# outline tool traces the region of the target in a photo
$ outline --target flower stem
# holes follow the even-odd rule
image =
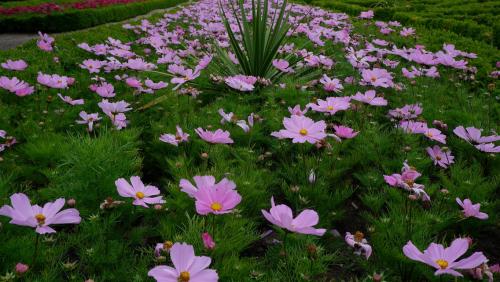
[[[37,232],[36,234],[35,243],[34,251],[32,259],[32,267],[34,267],[35,266],[38,253],[39,241],[40,236]]]

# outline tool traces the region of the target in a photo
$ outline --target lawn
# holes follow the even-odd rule
[[[231,41],[241,42],[240,34],[230,38],[226,29],[239,30],[226,3],[227,27],[215,0],[203,0],[142,21],[108,25],[39,39],[0,55],[0,132],[0,281],[155,281],[225,281],[454,281],[480,280],[500,269],[499,222],[500,153],[500,93],[497,86],[500,52],[490,44],[424,25],[406,26],[368,16],[349,15],[325,8],[292,3],[284,42],[276,41],[279,51],[265,60],[270,48],[263,50],[250,32],[243,35],[256,55],[246,62]],[[42,210],[27,205],[26,196],[34,206],[62,199]],[[254,19],[247,28],[261,28]],[[257,72],[261,78],[239,75]],[[20,62],[7,64],[7,60],[23,60],[27,67]],[[65,214],[55,215],[57,204]],[[444,254],[437,243],[449,248]],[[194,260],[189,245],[199,257]],[[13,83],[14,76],[25,83]]]

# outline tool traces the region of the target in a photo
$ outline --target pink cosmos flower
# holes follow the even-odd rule
[[[189,134],[183,132],[183,131],[178,124],[176,127],[176,131],[175,135],[173,134],[162,134],[159,139],[163,142],[168,143],[175,146],[179,146],[177,145],[182,142],[187,142],[189,139]]]
[[[287,73],[292,73],[294,72],[293,68],[291,68],[289,63],[287,60],[281,59],[276,59],[272,61],[273,66],[282,72]]]
[[[393,109],[388,112],[389,116],[395,119],[404,120],[413,119],[417,118],[420,114],[422,114],[423,109],[420,104],[411,104],[409,105],[405,105],[404,107],[400,108]]]
[[[99,84],[93,84],[89,86],[90,90],[94,91],[95,92],[100,96],[104,98],[108,98],[115,97],[114,86],[110,83],[106,82],[102,82]]]
[[[202,129],[203,128],[199,128],[195,129],[195,131],[199,136],[201,138],[207,142],[209,143],[216,144],[231,144],[235,142],[230,138],[230,133],[221,129],[218,129],[214,132]]]
[[[424,263],[437,269],[435,275],[449,274],[455,276],[462,277],[463,275],[455,270],[470,269],[476,267],[487,261],[487,259],[482,252],[476,252],[469,257],[458,261],[455,261],[466,252],[469,246],[468,240],[463,238],[459,238],[454,240],[448,248],[444,248],[442,244],[431,243],[427,249],[422,253],[410,240],[403,248],[403,253],[410,259]]]
[[[208,232],[204,232],[202,235],[202,237],[203,243],[205,248],[209,250],[213,250],[215,247],[216,246],[214,241],[212,237]]]
[[[401,31],[400,30],[400,35],[404,37],[406,37],[411,36],[415,34],[415,29],[411,28],[411,27],[409,28],[403,27]]]
[[[127,67],[133,70],[140,70],[138,71],[151,70],[156,69],[156,65],[149,63],[145,61],[141,58],[136,58],[134,59],[129,59],[125,65]]]
[[[175,90],[187,82],[191,81],[199,77],[200,73],[199,71],[185,68],[182,66],[173,64],[168,66],[168,71],[176,76],[171,79],[171,83],[176,84],[176,85],[173,89]]]
[[[218,282],[218,275],[216,271],[211,269],[207,269],[211,262],[211,258],[204,256],[195,256],[194,250],[193,246],[183,243],[175,243],[170,250],[170,257],[174,267],[161,265],[155,267],[148,272],[148,276],[153,277],[157,282]]]
[[[489,153],[500,153],[500,146],[496,146],[492,143],[484,143],[475,146],[478,150]]]
[[[374,17],[374,13],[373,10],[367,10],[369,11],[364,11],[360,13],[359,18],[362,19],[370,19]]]
[[[304,115],[308,112],[308,108],[307,106],[303,109],[305,110],[301,110],[301,106],[299,105],[295,105],[293,108],[289,107],[288,106],[288,110],[291,115],[295,115],[300,116]]]
[[[371,70],[369,69],[363,69],[362,72],[362,80],[365,84],[374,86],[375,87],[379,87],[388,88],[393,86],[393,78],[391,74],[384,69],[376,68],[375,68]]]
[[[364,103],[375,106],[386,106],[388,102],[387,101],[387,100],[381,97],[376,97],[376,91],[374,90],[368,90],[363,94],[359,92],[356,93],[356,95],[352,96],[351,99]]]
[[[349,109],[350,105],[350,97],[327,97],[326,100],[318,99],[314,105],[314,103],[310,103],[306,106],[317,112],[323,112],[328,114],[333,115],[337,112]]]
[[[154,253],[156,257],[162,256],[160,255],[163,253],[169,253],[171,248],[172,248],[173,244],[174,243],[170,241],[166,241],[162,243],[157,243],[155,247],[155,251]]]
[[[254,125],[254,113],[251,113],[247,118],[247,120],[239,120],[235,123],[241,128],[242,128],[245,133],[248,133]]]
[[[463,209],[463,213],[464,217],[468,218],[469,217],[475,217],[479,219],[484,220],[488,219],[488,214],[481,212],[480,211],[480,204],[473,204],[470,199],[464,199],[463,201],[457,197],[456,201]]]
[[[205,185],[198,187],[198,189],[194,194],[195,201],[195,205],[197,213],[201,215],[214,214],[216,215],[230,213],[241,201],[241,196],[232,187],[224,185],[216,185],[212,186]]]
[[[55,40],[55,39],[47,34],[44,34],[40,32],[38,32],[38,33],[40,37],[37,42],[37,44],[38,48],[44,51],[49,52],[53,51],[53,44]]]
[[[372,252],[372,248],[368,243],[368,241],[364,238],[364,234],[358,231],[354,234],[349,233],[351,232],[346,232],[345,239],[345,240],[347,244],[355,249],[355,254],[359,255],[364,254],[367,260],[371,256]]]
[[[79,124],[87,124],[89,133],[90,132],[94,130],[93,129],[94,123],[100,120],[101,120],[98,113],[95,113],[89,114],[84,111],[81,111],[79,114],[81,120],[77,120],[75,121]]]
[[[75,82],[75,79],[71,77],[57,75],[57,74],[50,75],[48,74],[44,74],[38,71],[37,82],[48,87],[58,89],[62,89],[67,88]]]
[[[307,142],[313,144],[314,144],[323,139],[327,136],[325,132],[326,126],[325,121],[314,122],[313,120],[307,117],[303,116],[292,115],[290,118],[283,118],[283,124],[285,128],[277,132],[273,132],[271,135],[280,139],[291,138],[293,143],[303,143]]]
[[[146,79],[145,82],[145,86],[149,87],[151,89],[155,90],[159,90],[164,88],[168,86],[168,83],[164,82],[165,81],[160,81],[155,83],[155,82],[149,79]]]
[[[439,130],[434,128],[427,128],[427,129],[423,134],[428,138],[435,141],[439,142],[443,144],[446,144],[446,135],[442,134],[443,133]]]
[[[80,224],[81,219],[77,210],[72,208],[61,211],[66,201],[64,198],[60,198],[53,202],[48,202],[42,207],[35,205],[32,206],[28,197],[22,193],[16,193],[10,197],[12,206],[4,205],[0,210],[0,215],[6,216],[11,218],[10,223],[17,225],[35,228],[36,233],[42,234],[51,233],[57,232],[49,226],[51,225],[58,224]]]
[[[483,281],[483,277],[485,276],[488,278],[488,282],[494,282],[494,273],[500,273],[500,264],[496,264],[491,266],[489,266],[486,262],[481,265],[475,268],[471,269],[468,270],[468,272],[474,279]]]
[[[6,62],[2,63],[1,64],[2,68],[7,69],[5,70],[21,71],[27,68],[28,67],[27,63],[23,60],[15,60],[15,61],[8,59]]]
[[[333,79],[329,78],[325,73],[320,80],[320,82],[323,86],[323,89],[328,92],[335,92],[337,93],[343,90],[343,87],[339,79]]]
[[[444,168],[446,168],[453,163],[454,163],[454,156],[451,155],[451,151],[448,149],[444,152],[438,145],[434,145],[431,149],[431,147],[426,148],[427,152],[434,162],[435,165],[438,165]]]
[[[189,180],[185,179],[181,179],[179,185],[182,188],[181,191],[184,192],[194,199],[196,192],[203,187],[211,188],[215,188],[228,189],[232,190],[236,189],[236,184],[232,181],[226,178],[224,178],[219,182],[217,184],[214,176],[206,175],[208,176],[194,176],[193,178],[195,185],[192,184]]]
[[[326,229],[317,229],[312,227],[319,223],[319,217],[317,213],[313,210],[306,209],[301,212],[296,218],[293,217],[293,213],[290,207],[283,204],[275,205],[274,199],[272,196],[271,201],[271,208],[269,212],[265,210],[261,210],[262,213],[267,220],[273,224],[277,226],[288,230],[292,232],[304,234],[308,234],[312,235],[321,236],[326,232]]]
[[[482,129],[478,129],[474,127],[469,127],[465,128],[462,126],[457,126],[453,131],[457,136],[466,141],[470,143],[489,143],[493,142],[498,141],[500,140],[500,135],[482,136]]]
[[[0,78],[0,88],[2,88],[15,94],[20,97],[26,96],[32,94],[34,91],[34,87],[23,81],[18,79],[17,77],[14,77],[10,79],[8,77],[2,76]]]
[[[99,73],[102,66],[103,67],[105,63],[105,62],[97,60],[89,59],[85,59],[80,66],[83,69],[87,69],[91,74],[94,73]]]
[[[227,85],[232,88],[242,92],[249,92],[253,91],[255,87],[254,85],[257,80],[256,78],[239,75],[235,76],[229,77],[226,77],[225,80],[224,80],[226,84]]]
[[[84,103],[84,99],[79,99],[75,100],[68,96],[63,96],[59,93],[57,94],[60,99],[66,103],[72,105],[72,106],[79,105],[83,105]]]
[[[165,203],[161,195],[160,196],[156,196],[160,194],[160,190],[157,187],[149,185],[144,185],[139,176],[132,176],[130,179],[130,185],[124,178],[120,178],[114,182],[118,192],[120,196],[134,198],[133,204],[142,206],[148,209],[148,204],[161,204]],[[155,196],[157,197],[151,197]]]
[[[123,101],[113,102],[109,102],[108,99],[103,99],[102,101],[98,103],[98,105],[105,114],[112,118],[113,118],[113,116],[119,113],[123,113],[132,110],[132,108],[129,108],[130,104],[122,100]]]
[[[341,126],[334,126],[335,134],[337,136],[344,139],[350,139],[355,137],[359,132],[354,131],[353,129],[345,126],[339,125]]]
[[[430,201],[430,198],[424,189],[425,187],[424,185],[415,183],[416,179],[422,175],[414,168],[409,166],[405,160],[403,166],[401,174],[384,175],[384,179],[386,183],[393,187],[397,187],[401,188],[420,198],[424,201]]]
[[[233,112],[225,113],[224,109],[220,108],[218,111],[219,115],[223,118],[220,121],[221,124],[225,124],[227,122],[233,122],[234,113]]]

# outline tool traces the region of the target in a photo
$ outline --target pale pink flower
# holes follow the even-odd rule
[[[81,111],[79,114],[81,120],[77,120],[75,121],[79,124],[87,124],[89,133],[90,132],[93,131],[94,123],[100,120],[101,120],[98,113],[95,113],[89,114],[84,111]]]
[[[374,14],[373,10],[370,10],[366,11],[362,11],[359,16],[360,19],[372,19],[374,16]]]
[[[273,132],[271,135],[280,139],[288,138],[292,139],[292,143],[302,143],[306,142],[314,144],[323,139],[327,136],[325,132],[326,126],[325,121],[313,122],[315,121],[307,117],[303,116],[292,115],[290,118],[283,118],[283,124],[285,128],[277,132]]]
[[[218,111],[219,115],[223,118],[220,121],[221,124],[225,124],[227,122],[233,122],[234,113],[233,112],[227,113],[225,113],[224,109],[220,108]]]
[[[106,99],[103,99],[102,101],[98,103],[98,105],[105,114],[112,118],[117,114],[126,112],[132,110],[132,108],[129,108],[130,104],[122,100],[123,101],[114,102],[110,102]]]
[[[482,252],[476,252],[467,258],[457,261],[456,260],[464,254],[465,254],[469,246],[468,240],[463,238],[459,238],[454,240],[448,248],[444,248],[442,244],[431,243],[427,249],[422,253],[410,240],[403,248],[403,253],[410,259],[424,263],[437,269],[435,275],[449,274],[455,276],[462,277],[463,275],[455,270],[471,269],[476,267],[487,261],[487,259]]]
[[[59,89],[63,89],[67,88],[72,85],[75,81],[75,79],[71,77],[57,75],[57,74],[50,75],[48,74],[44,74],[38,71],[37,82],[45,86],[52,88]]]
[[[456,201],[463,209],[463,213],[464,217],[468,218],[469,217],[475,217],[479,219],[484,220],[488,219],[488,215],[486,213],[480,212],[480,204],[473,204],[470,199],[465,199],[462,201],[461,199],[457,197]]]
[[[457,126],[453,131],[457,136],[466,141],[470,143],[478,143],[476,144],[484,143],[488,143],[495,142],[500,140],[500,135],[498,135],[482,136],[482,129],[478,129],[474,127],[469,127],[465,128],[462,126]]]
[[[372,252],[372,248],[368,243],[368,241],[364,238],[364,234],[358,231],[354,234],[349,233],[351,232],[346,232],[345,239],[345,240],[347,244],[355,249],[355,254],[359,255],[364,254],[367,260],[371,256]]]
[[[397,187],[401,188],[410,193],[410,194],[422,199],[422,201],[430,201],[430,198],[424,189],[425,187],[424,185],[415,183],[416,179],[422,175],[414,168],[409,166],[405,160],[403,166],[401,174],[384,175],[384,179],[386,183],[393,187]]]
[[[101,68],[104,66],[105,62],[97,60],[89,59],[85,59],[80,66],[83,69],[85,69],[89,71],[89,73],[99,73]]]
[[[317,229],[312,226],[318,225],[319,219],[318,214],[313,210],[306,209],[301,212],[298,216],[294,218],[291,208],[283,204],[275,205],[274,199],[272,196],[271,201],[271,208],[269,212],[265,210],[261,210],[262,213],[267,220],[273,224],[277,226],[288,230],[295,233],[307,234],[319,236],[323,236],[327,229]]]
[[[381,87],[386,88],[391,87],[394,85],[392,80],[394,80],[392,76],[387,70],[378,68],[375,68],[371,70],[369,69],[364,69],[362,70],[362,74],[363,82],[368,85],[371,85],[375,87]]]
[[[29,270],[29,266],[25,264],[21,263],[17,263],[15,267],[15,271],[17,275],[21,275],[25,273]]]
[[[40,32],[38,32],[38,33],[40,37],[37,42],[37,44],[38,48],[44,51],[49,52],[53,51],[53,46],[55,39],[47,34],[44,34]]]
[[[446,168],[453,163],[454,163],[454,156],[451,155],[451,151],[448,149],[444,152],[438,145],[434,145],[431,149],[431,147],[426,148],[427,152],[434,162],[435,165],[438,165],[444,168]]]
[[[496,146],[492,143],[484,143],[474,146],[479,150],[488,153],[500,153],[500,146]]]
[[[16,77],[14,77],[10,79],[8,77],[2,76],[0,78],[0,88],[2,88],[15,94],[20,97],[26,96],[32,94],[34,91],[34,87],[29,85],[29,84],[24,81],[20,80]]]
[[[387,100],[381,97],[376,97],[376,91],[374,90],[368,90],[363,94],[359,92],[356,93],[356,95],[352,96],[351,99],[364,103],[375,106],[386,106],[388,102],[387,101]]]
[[[359,132],[354,131],[353,129],[342,125],[338,126],[334,126],[335,134],[337,136],[344,139],[350,139],[355,137]]]
[[[73,106],[78,105],[83,105],[84,103],[84,99],[79,99],[75,100],[68,96],[63,96],[59,93],[56,95],[63,101],[68,104],[69,104]]]
[[[170,257],[174,267],[160,265],[155,267],[148,272],[148,276],[153,277],[156,281],[161,282],[217,282],[219,277],[216,271],[211,269],[207,269],[211,262],[210,257],[200,256],[195,256],[194,250],[193,246],[183,243],[175,243],[170,250]]]
[[[320,82],[323,86],[323,89],[328,92],[339,92],[343,90],[343,87],[339,79],[333,79],[329,78],[325,73],[320,80]]]
[[[314,103],[310,103],[306,106],[308,107],[314,111],[319,112],[327,113],[328,114],[333,115],[339,111],[343,111],[349,109],[350,107],[350,97],[327,97],[326,100],[318,99],[314,105]]]
[[[293,68],[291,68],[289,63],[287,60],[281,59],[276,59],[272,61],[273,66],[282,72],[287,73],[292,73],[294,72]]]
[[[194,198],[197,191],[203,187],[208,188],[214,188],[229,189],[233,190],[236,189],[236,184],[232,181],[226,178],[221,179],[217,184],[214,176],[207,175],[205,176],[194,176],[193,178],[195,185],[192,184],[189,180],[185,179],[181,179],[179,185],[182,189],[180,190],[192,198]]]
[[[5,70],[21,71],[27,68],[28,67],[27,63],[23,60],[12,60],[8,59],[6,62],[2,63],[1,64],[2,68],[7,69]]]
[[[168,86],[168,83],[167,83],[163,81],[155,82],[149,79],[146,79],[145,82],[145,86],[146,86],[151,89],[155,90],[159,90],[164,88]]]
[[[42,207],[35,205],[32,206],[28,197],[22,193],[16,193],[10,197],[12,206],[4,205],[0,210],[0,215],[6,216],[11,218],[10,223],[17,225],[35,228],[36,233],[43,234],[57,232],[49,225],[60,224],[79,224],[81,220],[78,210],[72,208],[61,211],[65,203],[65,198],[60,198],[53,202],[48,202]]]
[[[168,143],[175,146],[179,146],[177,145],[182,142],[187,142],[189,139],[189,134],[183,132],[183,131],[178,124],[176,127],[176,131],[175,135],[173,134],[162,134],[159,139],[163,142]]]
[[[156,196],[160,194],[160,191],[157,187],[149,185],[144,185],[139,176],[132,176],[130,179],[130,185],[124,178],[120,178],[114,182],[118,192],[120,196],[125,197],[129,197],[134,199],[133,204],[142,206],[148,209],[148,204],[161,204],[166,203],[162,196]],[[151,197],[155,196],[157,197]]]
[[[308,108],[307,106],[303,109],[305,110],[301,110],[301,106],[299,105],[295,105],[293,108],[289,107],[288,106],[288,110],[291,115],[295,115],[300,116],[304,115],[308,112]]]
[[[105,82],[103,82],[99,84],[91,84],[89,88],[100,96],[104,98],[108,98],[115,97],[114,87],[111,83]]]
[[[129,68],[129,69],[142,71],[147,70],[152,70],[158,68],[154,64],[144,61],[144,59],[140,58],[137,58],[133,59],[129,59],[125,65],[125,66]]]
[[[435,141],[439,142],[443,144],[446,144],[446,135],[442,134],[443,133],[439,130],[434,128],[427,128],[423,134],[428,138]]]
[[[214,144],[231,144],[235,142],[230,138],[230,133],[221,129],[217,129],[215,132],[202,129],[203,128],[198,128],[194,130],[199,136],[201,138],[207,142]]]
[[[247,121],[243,120],[239,120],[235,123],[241,128],[242,128],[245,133],[248,133],[254,125],[254,113],[252,113],[247,117]]]
[[[240,203],[242,198],[237,192],[237,191],[230,186],[226,185],[215,185],[213,186],[203,185],[194,193],[196,212],[201,215],[213,214],[217,215],[224,214],[232,212],[235,207]]]
[[[253,91],[255,87],[254,85],[256,81],[256,77],[255,80],[251,79],[245,79],[245,76],[243,76],[239,75],[239,76],[226,77],[224,81],[225,81],[226,85],[227,85],[232,88],[242,92],[249,92]]]

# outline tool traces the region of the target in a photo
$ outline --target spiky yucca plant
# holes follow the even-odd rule
[[[287,33],[292,26],[288,23],[289,13],[287,10],[287,0],[277,3],[275,9],[271,9],[270,5],[270,0],[252,0],[251,13],[251,19],[248,18],[249,14],[245,9],[244,4],[245,0],[229,0],[229,10],[235,18],[241,38],[240,41],[236,34],[231,28],[230,22],[223,5],[219,2],[221,16],[229,37],[231,48],[239,62],[238,66],[234,65],[231,61],[226,50],[218,47],[218,51],[221,62],[224,66],[220,68],[224,73],[229,75],[242,74],[271,79],[273,75],[272,62],[278,54],[278,50],[283,43]]]

